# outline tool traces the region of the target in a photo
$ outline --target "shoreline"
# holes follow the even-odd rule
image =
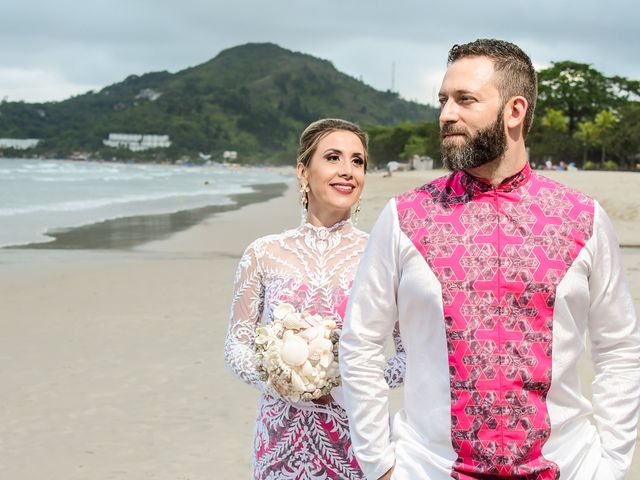
[[[148,242],[166,239],[174,234],[192,227],[202,222],[208,217],[227,211],[238,210],[247,205],[264,202],[284,194],[287,188],[287,183],[279,183],[245,185],[254,191],[228,195],[233,204],[213,205],[174,212],[148,215],[138,215],[105,220],[75,227],[47,230],[44,235],[52,237],[51,241],[1,247],[1,249],[69,249],[76,250],[129,249]]]

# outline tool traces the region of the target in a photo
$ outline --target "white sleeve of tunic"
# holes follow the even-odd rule
[[[640,328],[625,275],[617,239],[610,221],[603,209],[596,202],[593,235],[585,247],[592,250],[593,267],[590,273],[589,283],[590,305],[588,326],[591,340],[591,348],[595,377],[592,390],[593,411],[602,446],[604,463],[609,466],[616,479],[623,480],[631,462],[636,440],[636,432],[640,402]]]
[[[341,337],[339,354],[346,409],[349,419],[353,449],[361,468],[368,479],[377,479],[395,464],[394,445],[390,438],[389,417],[389,387],[385,377],[385,344],[392,335],[398,318],[396,298],[400,269],[398,256],[400,236],[395,201],[391,200],[383,210],[373,229],[356,275],[351,294]]]

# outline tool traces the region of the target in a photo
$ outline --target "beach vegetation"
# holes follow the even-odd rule
[[[563,112],[567,119],[568,134],[573,135],[578,128],[578,124],[593,118],[603,110],[614,111],[640,95],[640,82],[617,76],[608,77],[588,64],[568,61],[552,62],[552,66],[538,72],[538,94],[537,114],[542,115],[550,109]]]
[[[640,82],[619,76],[607,76],[589,65],[566,60],[561,62],[553,62],[552,66],[538,72],[539,95],[534,123],[528,139],[532,159],[540,160],[546,158],[572,162],[581,167],[603,165],[606,158],[610,156],[623,169],[633,168],[634,159],[640,152],[640,145],[636,139],[638,119],[637,112],[640,95]]]
[[[421,122],[404,122],[400,124],[391,126],[375,126],[368,129],[370,140],[369,151],[372,164],[378,166],[384,166],[390,161],[407,160],[415,155],[426,156],[436,159],[440,159],[440,133],[437,121],[423,121]]]
[[[565,115],[564,112],[558,109],[550,108],[546,108],[544,117],[542,117],[541,122],[543,127],[563,133],[567,134],[568,130],[568,119]]]
[[[639,161],[640,157],[640,103],[636,102],[632,102],[620,108],[619,113],[619,119],[614,128],[607,132],[607,154],[615,159],[626,169],[634,168]]]

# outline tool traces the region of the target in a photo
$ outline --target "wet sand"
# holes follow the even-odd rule
[[[53,238],[51,242],[39,243],[10,248],[29,249],[71,249],[75,250],[116,249],[128,249],[150,241],[154,241],[167,238],[171,235],[189,228],[218,213],[240,209],[244,206],[265,201],[283,194],[288,187],[285,183],[252,185],[254,192],[230,195],[231,203],[226,205],[215,205],[165,214],[147,215],[142,215],[113,219],[79,227],[47,231],[47,235]]]

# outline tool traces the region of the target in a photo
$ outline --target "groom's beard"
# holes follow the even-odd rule
[[[497,117],[495,122],[484,129],[479,130],[473,137],[464,127],[457,127],[451,124],[444,124],[441,129],[441,151],[444,165],[452,171],[462,170],[479,167],[503,155],[507,147],[507,141],[502,114],[500,113]],[[459,133],[465,136],[464,142],[456,145],[456,140],[448,140],[442,136],[443,134]]]

